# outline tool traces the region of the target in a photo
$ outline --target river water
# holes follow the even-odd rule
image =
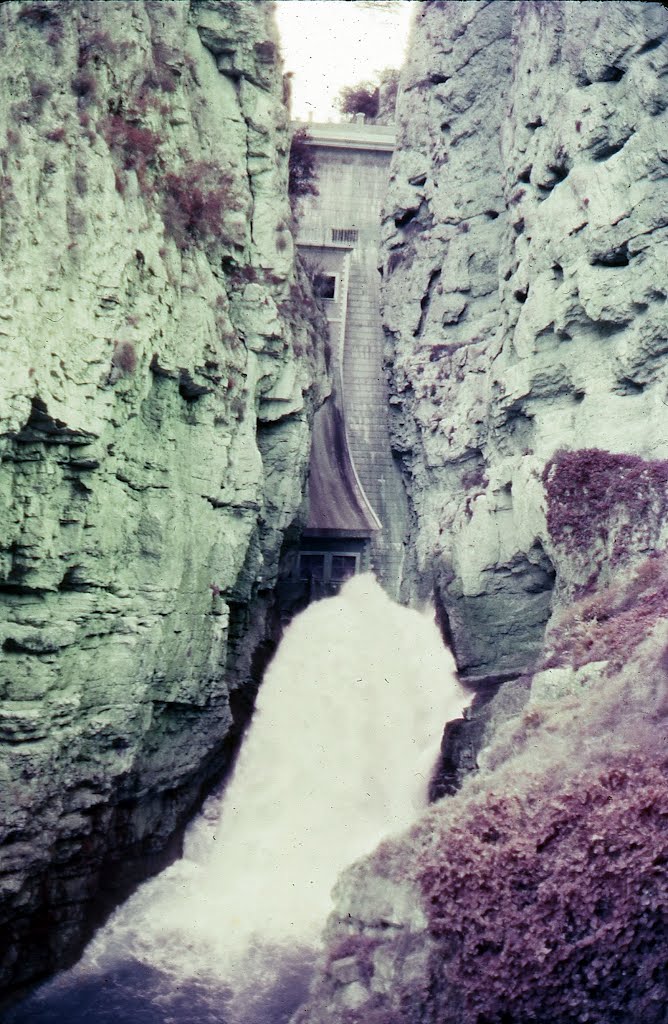
[[[9,1016],[8,1024],[236,1024],[284,1024],[305,997],[321,931],[331,907],[330,891],[341,869],[376,846],[384,836],[409,826],[426,804],[427,788],[445,720],[459,716],[464,703],[450,654],[445,650],[431,613],[406,609],[390,601],[371,574],[349,580],[339,595],[310,605],[288,628],[260,690],[257,707],[232,777],[224,790],[211,796],[187,832],[183,857],[136,892],[95,936],[78,964],[43,987]]]

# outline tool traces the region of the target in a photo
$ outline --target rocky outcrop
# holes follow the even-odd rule
[[[551,624],[543,663],[533,678],[530,699],[524,711],[500,729],[486,749],[478,775],[469,775],[457,795],[442,800],[406,835],[388,841],[345,873],[335,890],[336,908],[326,928],[328,947],[309,1001],[294,1018],[294,1024],[468,1024],[543,1021],[566,1024],[585,1019],[596,1024],[663,1024],[668,990],[667,864],[668,782],[665,736],[668,713],[668,560],[665,555],[647,559],[629,579],[627,574],[574,605]]]
[[[660,3],[430,3],[420,5],[399,105],[398,139],[384,229],[384,317],[390,342],[394,445],[403,462],[412,506],[412,570],[405,581],[407,596],[435,591],[460,669],[471,678],[524,672],[536,658],[556,593],[563,599],[595,583],[598,562],[609,577],[613,540],[640,511],[624,481],[631,470],[625,459],[659,460],[667,456],[666,274],[668,254],[666,73],[668,16]],[[590,479],[583,515],[594,502],[598,533],[578,536],[594,547],[579,558],[571,525],[555,535],[546,465],[577,488]],[[615,559],[640,557],[666,541],[660,480],[654,488],[645,536],[627,536],[626,554],[617,543]],[[590,451],[579,465],[549,462],[561,449]]]
[[[308,457],[310,417],[325,375],[317,337],[322,324],[296,276],[287,189],[288,127],[270,5],[206,0],[86,3],[48,2],[3,4],[0,14],[0,330],[2,337],[0,516],[0,631],[3,648],[0,717],[0,798],[1,986],[25,984],[74,956],[95,920],[139,879],[174,854],[180,829],[208,784],[224,772],[247,712],[270,624],[271,597],[286,536],[295,529]]]

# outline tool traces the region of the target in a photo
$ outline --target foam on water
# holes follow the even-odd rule
[[[432,613],[421,613],[393,604],[370,574],[349,580],[338,596],[310,605],[288,628],[259,693],[257,708],[233,775],[224,792],[211,797],[187,833],[183,858],[137,891],[94,938],[79,965],[58,981],[70,991],[77,978],[113,977],[130,964],[145,978],[159,979],[151,1006],[169,997],[161,989],[184,992],[184,986],[210,992],[219,1007],[226,994],[235,993],[218,1016],[197,1016],[191,1003],[188,1017],[164,1008],[145,1020],[226,1020],[245,1024],[288,1019],[296,993],[285,995],[286,978],[296,977],[293,988],[305,985],[313,950],[330,909],[330,891],[342,867],[373,849],[384,836],[408,826],[426,804],[427,787],[445,721],[460,715],[464,699],[455,678],[452,657],[443,647]],[[257,1005],[264,992],[273,992],[269,1012]],[[139,1016],[116,1014],[115,1020],[136,1020]],[[30,1020],[61,1020],[34,1016]]]

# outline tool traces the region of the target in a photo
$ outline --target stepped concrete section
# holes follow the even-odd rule
[[[316,156],[319,195],[301,201],[297,242],[328,308],[335,375],[341,382],[341,403],[351,459],[360,484],[382,527],[371,536],[371,564],[386,589],[397,597],[404,554],[407,509],[403,482],[391,452],[387,419],[388,397],[383,363],[384,335],[381,325],[379,255],[381,212],[389,176],[390,162],[394,147],[394,128],[354,122],[341,124],[306,124]],[[314,446],[312,465],[328,457]]]

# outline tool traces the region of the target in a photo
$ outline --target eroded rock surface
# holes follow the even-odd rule
[[[229,2],[53,2],[4,4],[0,13],[0,327],[3,370],[0,386],[0,630],[3,652],[0,682],[1,916],[0,986],[25,984],[76,954],[96,914],[173,853],[176,833],[196,805],[203,787],[224,771],[248,708],[267,633],[281,549],[300,507],[308,456],[310,415],[325,376],[315,334],[319,318],[296,278],[286,183],[287,120],[270,5]]]
[[[407,578],[407,594],[437,591],[461,671],[472,677],[525,670],[535,658],[553,603],[554,586],[566,597],[589,582],[594,556],[574,561],[548,530],[543,471],[558,449],[589,449],[662,460],[668,452],[666,348],[668,225],[667,11],[659,3],[430,3],[420,4],[399,106],[398,140],[384,230],[384,314],[391,352],[394,445],[402,457],[412,504],[414,569]],[[666,537],[660,530],[634,546],[637,553],[650,551]]]

